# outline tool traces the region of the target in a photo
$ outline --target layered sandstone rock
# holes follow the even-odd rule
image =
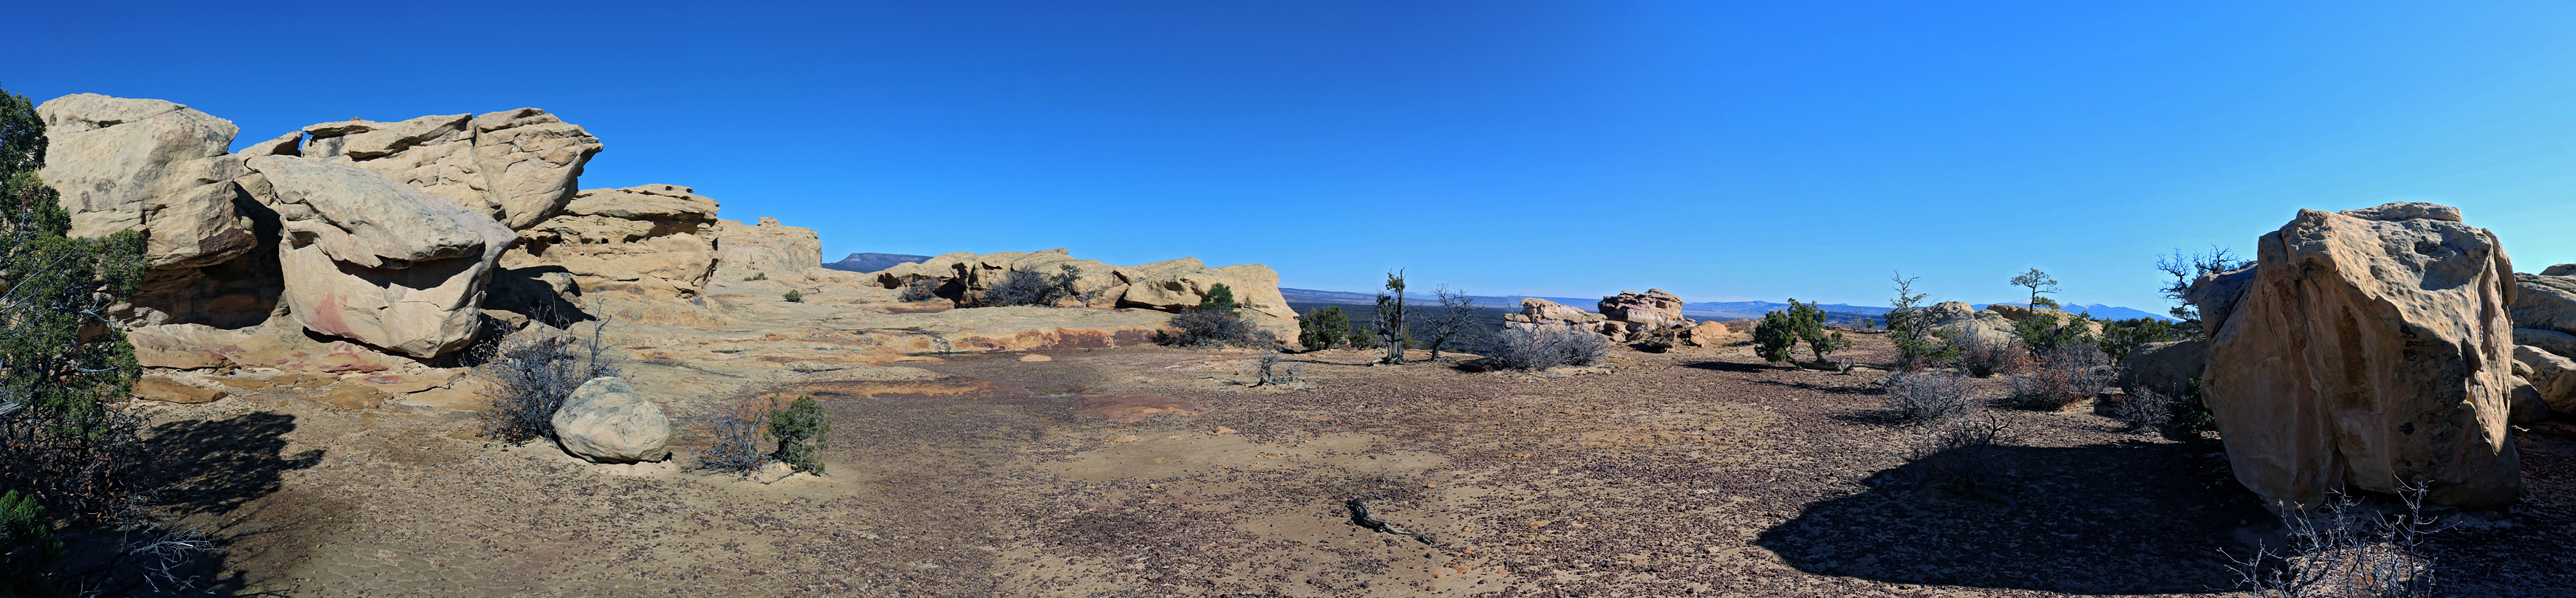
[[[758,275],[773,279],[805,279],[812,270],[821,270],[821,249],[818,235],[813,229],[783,225],[776,218],[762,217],[752,226],[736,221],[719,219],[715,228],[717,239],[716,276],[739,278]]]
[[[307,329],[416,357],[433,357],[462,346],[476,337],[484,289],[501,254],[509,247],[514,235],[493,219],[365,169],[306,158],[271,155],[248,160],[275,194],[269,207],[279,215],[284,237],[278,253],[285,281],[284,302],[293,318]]]
[[[2541,400],[2557,413],[2576,414],[2576,360],[2530,346],[2516,346],[2514,353],[2515,361],[2530,372],[2525,376],[2533,385]]]
[[[1686,328],[1696,324],[1681,315],[1683,300],[1676,295],[1660,289],[1651,289],[1644,294],[1623,290],[1618,295],[1606,296],[1598,303],[1598,311],[1607,321],[1619,323],[1615,328],[1605,328],[1604,332],[1619,340],[1642,337],[1650,332],[1673,328]]]
[[[983,254],[959,253],[943,254],[921,262],[902,264],[866,276],[873,284],[887,288],[899,288],[921,279],[939,280],[948,297],[967,304],[1011,271],[1029,271],[1052,275],[1071,265],[1079,273],[1073,289],[1083,297],[1067,300],[1063,306],[1122,307],[1177,312],[1198,306],[1215,285],[1226,284],[1246,319],[1275,333],[1293,334],[1296,316],[1279,290],[1277,273],[1264,265],[1248,264],[1211,268],[1195,258],[1183,258],[1132,266],[1118,266],[1070,257],[1067,249]]]
[[[307,137],[293,155],[359,166],[482,213],[514,230],[529,228],[557,214],[573,199],[578,177],[587,161],[605,146],[581,128],[533,107],[474,115],[461,114],[425,116],[397,122],[354,120],[306,126],[301,133]],[[283,139],[258,146],[262,151],[283,153],[287,143]]]
[[[581,190],[562,212],[518,233],[520,243],[503,256],[501,266],[515,270],[532,269],[565,272],[579,292],[621,287],[659,298],[689,298],[701,293],[717,262],[717,202],[686,187],[654,184],[622,189]],[[559,295],[567,290],[548,288]]]
[[[221,319],[226,325],[237,322],[216,312],[249,312],[253,318],[262,317],[273,303],[256,296],[256,281],[208,280],[205,269],[235,260],[259,246],[251,223],[235,210],[241,191],[233,180],[247,174],[241,158],[225,153],[238,130],[231,122],[168,101],[79,94],[49,100],[36,108],[47,127],[46,161],[38,176],[61,194],[61,204],[71,215],[72,237],[99,237],[123,230],[140,230],[148,238],[146,253],[152,268],[141,291],[122,316],[137,325]],[[217,306],[212,299],[226,295],[226,288],[247,295]]]
[[[2514,273],[2516,290],[2510,310],[2510,317],[2516,327],[2549,330],[2565,333],[2576,333],[2576,275]]]
[[[1504,315],[1507,323],[1532,325],[1545,324],[1570,325],[1596,331],[1607,318],[1601,314],[1585,311],[1541,298],[1527,297],[1521,300],[1521,313]]]
[[[2508,506],[2519,497],[2518,455],[2507,431],[2512,388],[2512,325],[2505,313],[2514,296],[2510,262],[2492,233],[2457,221],[2456,210],[2427,205],[2387,205],[2340,214],[2303,209],[2287,226],[2260,239],[2256,265],[2240,294],[2230,298],[2214,289],[2227,275],[2207,276],[2191,296],[2212,301],[2200,304],[2205,318],[2217,323],[2204,376],[2204,400],[2217,417],[2237,479],[2269,501],[2288,506],[2313,505],[2346,486],[2389,493],[2402,484],[2429,482],[2432,503],[2485,508]]]
[[[1709,321],[1699,323],[1686,330],[1682,335],[1682,339],[1685,343],[1693,346],[1710,347],[1724,345],[1748,339],[1748,335],[1738,332],[1723,322]]]

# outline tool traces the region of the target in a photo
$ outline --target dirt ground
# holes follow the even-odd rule
[[[716,398],[808,393],[824,400],[832,420],[827,474],[763,483],[663,466],[600,467],[578,463],[550,445],[510,446],[479,439],[472,413],[409,406],[351,412],[257,395],[162,411],[156,432],[181,448],[163,462],[189,479],[170,498],[230,546],[215,593],[293,596],[1945,596],[2226,595],[2237,589],[2229,562],[2279,526],[2230,475],[2218,445],[2125,433],[2084,406],[2051,413],[1998,410],[2020,435],[2005,457],[2008,502],[1919,489],[1904,457],[1917,432],[1882,421],[1874,371],[1850,375],[1765,364],[1743,347],[1621,354],[1599,372],[1552,376],[1461,371],[1450,362],[1370,367],[1360,352],[1291,355],[1305,375],[1299,384],[1251,387],[1251,354],[1134,347],[1120,349],[950,356],[903,364],[945,376],[934,382],[792,380]],[[2512,513],[2464,514],[2431,545],[2450,591],[2471,596],[2576,596],[2576,441],[2552,429],[2519,432],[2527,497]],[[1084,396],[1153,392],[1205,408],[1125,424],[1086,414]],[[1404,536],[1356,526],[1346,501],[1357,498]],[[1885,360],[1884,341],[1861,334],[1861,360]],[[689,428],[675,460],[685,465],[704,428]]]

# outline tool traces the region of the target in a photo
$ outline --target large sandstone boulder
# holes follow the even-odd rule
[[[1632,332],[1690,326],[1689,321],[1681,315],[1683,300],[1676,295],[1660,289],[1651,289],[1643,293],[1622,290],[1616,295],[1606,296],[1599,302],[1597,311],[1608,320],[1634,324]]]
[[[574,197],[578,177],[587,161],[605,146],[581,128],[533,107],[474,115],[464,114],[425,116],[397,122],[354,120],[310,125],[301,131],[307,138],[293,155],[359,166],[475,210],[515,230],[529,228],[559,213]],[[259,146],[263,151],[282,152],[287,144],[274,142]]]
[[[2188,394],[2191,385],[2201,377],[2206,367],[2208,351],[2206,339],[2195,338],[2183,341],[2148,343],[2133,350],[2123,364],[2122,387],[2133,390],[2150,390],[2169,397],[2182,397]]]
[[[2075,321],[2079,318],[2086,318],[2086,314],[2079,314],[2051,308],[2036,308],[2024,305],[2004,304],[1991,304],[1984,311],[1990,311],[2008,321],[2016,323],[2035,316],[2049,318],[2056,322],[2063,323]],[[2098,337],[2103,332],[2103,322],[2085,319],[2084,326],[2090,333]]]
[[[2290,506],[2313,505],[2346,486],[2391,493],[2402,484],[2430,482],[2429,502],[2490,509],[2513,504],[2519,493],[2518,455],[2507,430],[2513,391],[2511,325],[2505,311],[2513,296],[2510,261],[2491,232],[2457,222],[2456,211],[2422,206],[2383,206],[2344,214],[2305,210],[2283,228],[2260,238],[2251,280],[2232,302],[2200,305],[2217,322],[2204,377],[2204,401],[2215,414],[2237,479],[2269,502]],[[2212,298],[2219,293],[2195,291],[2193,297]]]
[[[571,454],[596,463],[629,463],[662,460],[670,455],[667,447],[671,434],[669,420],[658,404],[642,398],[625,379],[614,377],[603,377],[586,381],[568,397],[550,420],[560,445]]]
[[[988,287],[1015,269],[1053,275],[1072,265],[1081,273],[1073,287],[1088,300],[1068,300],[1063,306],[1144,308],[1175,313],[1198,306],[1217,283],[1227,285],[1246,319],[1281,336],[1294,335],[1296,316],[1278,287],[1278,274],[1265,265],[1249,264],[1210,268],[1196,258],[1182,258],[1132,266],[1119,266],[1071,257],[1067,248],[1032,252],[1009,252],[988,254],[954,253],[935,256],[921,262],[901,264],[862,277],[884,288],[900,288],[922,278],[942,281],[943,295],[970,304]]]
[[[278,253],[286,287],[283,299],[296,321],[314,332],[345,338],[414,357],[434,357],[465,345],[476,337],[484,288],[500,255],[509,247],[514,235],[493,219],[365,169],[306,158],[270,155],[250,159],[247,164],[261,175],[274,196],[262,197],[279,216],[284,238]]]
[[[2518,345],[2514,352],[2514,359],[2531,372],[2526,377],[2533,385],[2540,398],[2555,412],[2565,414],[2576,414],[2576,361],[2535,347]]]
[[[1923,319],[1933,330],[1951,332],[1955,338],[1968,337],[1997,346],[2004,346],[2018,342],[2019,337],[2011,320],[1992,310],[1977,310],[1965,302],[1951,301],[1936,304],[1924,309]]]
[[[736,221],[719,219],[715,228],[717,239],[716,276],[738,279],[758,275],[773,279],[804,279],[806,270],[821,269],[821,249],[818,235],[813,229],[783,225],[776,218],[764,217],[759,219],[757,225],[749,225]]]
[[[2576,358],[2576,336],[2561,331],[2526,328],[2515,328],[2511,334],[2515,344],[2540,349],[2564,357]]]
[[[227,272],[210,281],[204,269],[233,261],[259,246],[252,227],[235,208],[242,191],[233,181],[247,173],[240,157],[225,153],[238,130],[231,122],[164,100],[118,98],[95,94],[77,94],[49,100],[36,109],[47,125],[48,148],[38,176],[60,193],[62,206],[70,213],[73,237],[98,237],[126,229],[142,231],[147,237],[146,257],[152,263],[143,288],[118,316],[131,324],[148,325],[177,322],[211,322],[235,326],[264,317],[274,298],[253,291],[262,284],[243,273]],[[242,295],[215,306],[213,299],[229,294]],[[228,318],[231,312],[247,312],[250,318]]]
[[[501,265],[509,269],[560,267],[582,292],[622,287],[660,298],[688,298],[700,293],[712,274],[717,258],[717,201],[694,193],[690,188],[671,185],[647,185],[622,189],[581,190],[562,212],[517,234],[521,243],[502,256]]]
[[[1596,330],[1607,318],[1601,314],[1582,310],[1545,299],[1533,297],[1526,297],[1521,300],[1521,313],[1504,315],[1507,323],[1530,324],[1565,324]]]

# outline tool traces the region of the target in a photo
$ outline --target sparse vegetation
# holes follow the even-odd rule
[[[1967,413],[1973,408],[1972,398],[1975,389],[1971,382],[1958,373],[1934,369],[1899,371],[1881,381],[1891,416],[1900,423],[1917,425]]]
[[[819,404],[810,396],[801,396],[784,407],[769,414],[768,433],[780,443],[774,457],[779,461],[786,463],[798,471],[819,475],[824,474],[825,464],[820,461],[820,452],[827,447],[830,423],[823,413]]]
[[[1256,328],[1239,315],[1230,288],[1221,283],[1212,286],[1200,306],[1176,315],[1169,321],[1172,331],[1165,336],[1164,342],[1171,345],[1202,348],[1230,346],[1269,348],[1276,345],[1276,339],[1267,331]]]
[[[1011,270],[1005,273],[1000,281],[988,287],[981,295],[980,304],[987,307],[1020,306],[1034,306],[1051,307],[1066,299],[1082,299],[1076,287],[1083,273],[1074,265],[1064,263],[1058,273],[1049,275],[1030,270]]]
[[[1922,433],[1908,455],[1916,470],[1917,482],[1921,487],[1962,496],[1990,499],[2015,507],[2017,503],[2001,484],[2003,451],[2017,437],[2010,426],[2001,419],[1988,414],[1971,412],[1937,420]]]
[[[2137,388],[2122,396],[2111,405],[2112,418],[2126,425],[2126,430],[2134,432],[2153,432],[2163,430],[2173,422],[2178,399],[2144,388]]]
[[[1796,335],[1808,348],[1817,363],[1835,363],[1830,357],[1832,353],[1849,347],[1851,343],[1841,332],[1829,330],[1825,327],[1826,314],[1816,302],[1802,304],[1791,297],[1789,316],[1795,327]]]
[[[1446,285],[1442,285],[1434,291],[1441,307],[1424,318],[1424,333],[1428,339],[1424,346],[1430,351],[1430,359],[1438,360],[1444,348],[1474,343],[1473,336],[1485,331],[1484,325],[1477,320],[1477,313],[1480,308],[1471,296]]]
[[[2029,305],[2034,308],[2041,308],[2042,294],[2057,292],[2059,283],[2046,273],[2036,268],[2032,268],[2026,272],[2011,279],[2010,284],[2030,289]],[[2047,303],[2047,307],[2055,307],[2056,303],[2052,300]]]
[[[1971,330],[1945,336],[1946,353],[1953,354],[1959,367],[1975,377],[1984,378],[2000,373],[2010,373],[2028,360],[2027,352],[2019,347],[2017,341]]]
[[[2076,314],[2063,318],[2051,313],[2033,312],[2032,314],[2014,323],[2014,331],[2024,349],[2034,356],[2042,355],[2060,347],[2076,345],[2096,345],[2098,341],[2091,329],[2092,321],[2086,315]]]
[[[1388,273],[1384,291],[1377,296],[1375,313],[1378,318],[1374,329],[1379,336],[1380,345],[1386,349],[1386,355],[1378,362],[1389,364],[1401,364],[1405,362],[1404,352],[1410,345],[1412,340],[1407,327],[1406,301],[1404,295],[1406,284],[1403,274],[1401,270]]]
[[[943,284],[942,279],[926,276],[916,276],[904,285],[898,295],[899,300],[905,302],[920,302],[939,298],[937,293]]]
[[[1904,276],[1900,273],[1893,276],[1896,295],[1891,301],[1893,308],[1885,317],[1888,337],[1898,352],[1898,368],[1903,369],[1917,369],[1950,362],[1958,357],[1959,350],[1936,334],[1922,305],[1929,294],[1916,292],[1913,285],[1918,278]]]
[[[43,581],[49,568],[65,551],[65,545],[53,531],[51,520],[33,496],[10,490],[0,494],[0,596],[49,596],[53,594]]]
[[[792,303],[800,303],[804,301],[804,295],[798,290],[792,289],[783,294],[783,300]]]
[[[1605,355],[1611,346],[1604,336],[1574,326],[1539,324],[1508,327],[1499,334],[1487,357],[1496,368],[1531,371],[1570,365],[1590,365]]]
[[[756,272],[754,275],[741,279],[745,281],[762,281],[768,279],[765,272]]]
[[[610,322],[601,319],[585,338],[571,331],[533,324],[486,347],[476,358],[480,363],[475,374],[485,380],[484,391],[493,406],[482,414],[484,435],[507,442],[518,443],[553,437],[551,417],[573,391],[593,378],[617,376],[620,370],[602,358],[606,346],[602,344],[600,333]]]
[[[2174,340],[2174,327],[2169,321],[2153,318],[2131,318],[2133,319],[2104,322],[2101,337],[2101,348],[2115,364],[2124,363],[2137,348],[2147,344]]]
[[[761,449],[765,435],[765,426],[778,405],[775,396],[762,399],[742,399],[720,407],[709,419],[710,446],[699,454],[696,468],[727,473],[743,474],[755,471],[772,460],[770,452]]]
[[[2174,326],[2174,338],[2194,338],[2206,336],[2210,331],[2203,330],[2201,315],[2196,306],[2184,300],[2192,284],[2201,276],[2235,271],[2253,263],[2249,260],[2238,260],[2229,249],[2213,245],[2207,252],[2186,255],[2177,247],[2171,255],[2158,260],[2156,267],[2174,280],[2161,289],[2162,295],[2174,304],[2168,312],[2179,321]]]
[[[1299,318],[1299,344],[1309,351],[1323,350],[1341,345],[1354,335],[1348,317],[1339,306],[1320,308]]]
[[[1239,307],[1230,286],[1223,283],[1216,283],[1211,286],[1196,309],[1200,311],[1209,311],[1229,313],[1234,313]]]
[[[2320,508],[2289,511],[2282,516],[2288,531],[2288,545],[2279,549],[2266,545],[2232,565],[2245,588],[2262,598],[2408,598],[2436,596],[2438,578],[2435,564],[2418,549],[2423,536],[2441,531],[2437,519],[2424,514],[2423,501],[2427,485],[2401,485],[2397,494],[2402,507],[2393,513],[2381,515],[2342,491]]]
[[[1766,313],[1757,324],[1752,333],[1756,354],[1767,361],[1775,363],[1789,362],[1794,358],[1793,351],[1798,339],[1797,322],[1787,314],[1777,310]]]
[[[2007,381],[2007,393],[2002,402],[2006,406],[2039,410],[2055,410],[2100,394],[2114,379],[2115,371],[2104,354],[2092,345],[2077,343],[2062,345],[2032,357],[2029,365],[2011,374]]]
[[[1287,362],[1281,353],[1275,350],[1267,352],[1257,362],[1257,379],[1253,386],[1263,386],[1289,383],[1299,381],[1301,372],[1298,364]]]

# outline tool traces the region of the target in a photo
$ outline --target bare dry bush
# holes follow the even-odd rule
[[[1611,347],[1607,338],[1579,327],[1562,325],[1511,326],[1498,334],[1487,358],[1496,368],[1531,371],[1569,365],[1588,365],[1601,359]]]
[[[912,278],[899,293],[898,300],[905,302],[916,302],[927,301],[940,298],[937,293],[944,283],[940,278],[925,276]]]
[[[1276,344],[1275,335],[1252,325],[1231,310],[1193,309],[1173,316],[1169,322],[1171,330],[1163,338],[1164,344],[1191,348],[1210,348],[1230,346],[1245,347],[1270,347]]]
[[[2010,505],[2017,504],[2001,485],[2003,451],[2017,436],[2006,422],[1989,414],[1971,412],[1937,420],[1920,436],[1909,454],[1909,461],[1915,465],[1918,484],[1922,487],[1958,495],[1991,499]]]
[[[1956,353],[1959,367],[1976,377],[1983,378],[2002,373],[2008,374],[2016,370],[2025,361],[2028,352],[2018,346],[2017,341],[2002,340],[1972,332],[1965,332],[1952,337],[1948,341]]]
[[[1274,350],[1265,353],[1257,362],[1257,379],[1254,386],[1263,386],[1289,383],[1299,381],[1302,370],[1298,363],[1286,362],[1282,353]]]
[[[481,362],[475,374],[485,380],[484,392],[493,407],[482,416],[486,436],[514,443],[553,437],[551,418],[573,391],[593,378],[617,376],[619,369],[601,359],[605,348],[599,336],[609,321],[601,319],[585,338],[573,331],[533,324],[485,348],[476,360]]]
[[[2116,379],[2116,371],[2105,354],[2091,344],[2073,343],[2050,349],[2031,360],[2030,364],[2011,374],[2006,383],[2008,391],[2002,402],[2005,406],[2038,410],[2055,410],[2102,393]]]
[[[1971,399],[1975,389],[1967,378],[1955,372],[1943,370],[1917,370],[1899,372],[1879,382],[1886,393],[1886,403],[1894,419],[1903,424],[1918,424],[1964,414],[1974,408]]]
[[[2124,431],[2137,432],[2154,432],[2162,430],[2173,422],[2179,402],[2176,398],[2141,387],[2113,402],[2111,409],[2113,418],[2127,426]]]
[[[703,470],[740,474],[757,470],[772,460],[769,452],[761,449],[765,439],[764,428],[776,406],[776,398],[745,398],[720,407],[707,420],[713,442],[698,458],[696,468]]]
[[[2285,554],[2268,545],[2232,565],[2244,586],[2262,598],[2407,598],[2435,596],[2437,576],[2433,562],[2416,550],[2423,535],[2440,531],[2435,519],[2422,513],[2426,485],[2400,486],[2401,512],[2380,514],[2341,492],[2321,508],[2290,512],[2282,517],[2290,532]]]

